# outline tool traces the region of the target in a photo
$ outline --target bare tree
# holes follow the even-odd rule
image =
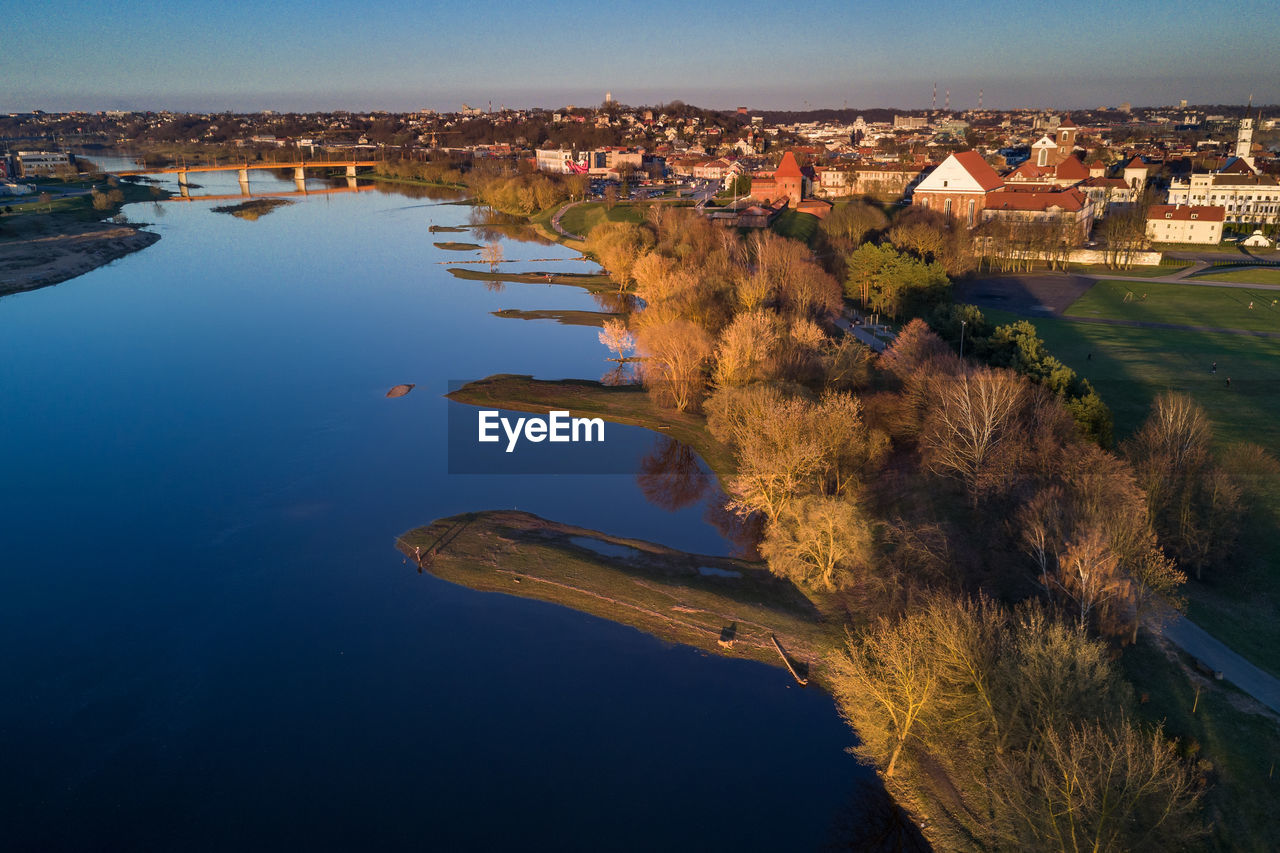
[[[714,379],[716,386],[739,384],[769,380],[776,372],[776,360],[781,340],[779,329],[779,318],[771,312],[757,310],[738,314],[721,335],[717,346]]]
[[[497,266],[502,262],[504,254],[503,246],[497,242],[489,242],[481,249],[481,255],[483,260],[490,265],[491,269],[496,270]]]
[[[626,353],[634,349],[635,345],[634,337],[627,328],[626,324],[621,319],[610,319],[605,321],[598,336],[601,343],[610,350],[617,353],[616,361],[622,364],[626,359]]]
[[[711,339],[701,327],[686,320],[676,320],[642,326],[636,345],[644,357],[642,371],[645,384],[656,401],[661,405],[671,406],[681,411],[698,406],[705,384],[704,368],[712,353]]]
[[[761,549],[774,573],[791,580],[799,586],[833,591],[847,584],[854,569],[869,564],[872,551],[872,537],[870,525],[856,506],[843,499],[814,495],[801,498],[791,505],[768,528]]]
[[[1010,371],[980,368],[952,379],[944,379],[934,385],[935,403],[926,420],[924,443],[928,467],[935,473],[958,476],[965,484],[975,509],[982,494],[993,485],[1004,480],[1009,473],[998,464],[997,453],[1009,440],[1011,427],[1026,394],[1025,381]]]

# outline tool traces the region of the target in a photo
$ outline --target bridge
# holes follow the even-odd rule
[[[216,201],[229,200],[242,200],[260,197],[285,198],[304,196],[313,196],[374,191],[376,187],[370,184],[357,185],[354,178],[347,178],[348,186],[313,189],[302,188],[291,191],[269,191],[257,193],[250,193],[247,184],[242,184],[240,193],[236,194],[190,195],[186,186],[182,186],[180,195],[167,198],[162,201],[169,202]]]
[[[177,174],[180,187],[188,186],[188,173],[231,171],[237,171],[239,182],[243,185],[247,185],[249,180],[248,173],[253,170],[266,170],[293,169],[295,181],[301,182],[305,180],[306,169],[345,169],[346,177],[355,178],[357,168],[378,166],[381,161],[373,160],[347,160],[340,161],[257,162],[225,165],[181,165],[116,171],[112,173],[120,177],[165,174]]]

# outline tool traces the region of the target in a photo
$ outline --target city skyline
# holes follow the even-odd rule
[[[605,17],[597,7],[575,0],[530,16],[506,0],[473,3],[465,17],[437,4],[414,8],[384,1],[358,11],[330,2],[253,7],[239,1],[222,5],[215,16],[192,2],[97,3],[94,12],[56,0],[43,16],[25,16],[11,25],[12,45],[3,61],[7,84],[0,111],[125,109],[190,111],[455,110],[464,102],[481,107],[550,107],[599,104],[607,90],[624,103],[639,105],[681,100],[713,108],[929,108],[935,82],[941,107],[948,89],[953,110],[974,108],[981,89],[985,108],[1083,109],[1129,102],[1136,106],[1200,103],[1280,103],[1280,77],[1257,63],[1280,34],[1275,18],[1242,29],[1237,19],[1208,10],[1185,9],[1171,16],[1165,3],[1143,2],[1129,5],[1120,21],[1101,3],[1085,3],[1067,12],[1048,2],[988,3],[981,12],[916,2],[856,10],[823,1],[796,12],[759,2],[708,5],[695,17],[670,0],[615,5]]]

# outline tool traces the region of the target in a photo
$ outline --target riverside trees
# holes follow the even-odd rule
[[[1190,849],[1204,831],[1197,819],[1200,782],[1161,733],[1132,722],[1125,712],[1129,690],[1108,660],[1102,643],[1031,606],[1011,611],[986,599],[969,600],[933,593],[898,620],[883,618],[865,630],[850,634],[844,647],[829,659],[834,692],[844,715],[862,736],[857,754],[885,768],[886,781],[897,790],[896,775],[905,765],[915,777],[947,775],[950,787],[913,787],[924,794],[931,811],[951,818],[934,830],[949,833],[938,840],[948,849],[1151,851]]]
[[[1197,781],[1165,736],[1130,720],[1131,694],[1109,661],[1106,637],[1135,637],[1143,616],[1156,602],[1177,603],[1182,576],[1162,550],[1147,510],[1140,465],[1116,458],[1083,435],[1071,410],[1073,381],[1024,328],[986,328],[979,315],[947,318],[975,325],[974,353],[987,364],[968,364],[923,322],[913,320],[879,358],[849,337],[831,338],[827,322],[839,305],[837,286],[800,246],[767,234],[745,239],[668,210],[619,241],[639,248],[622,262],[644,307],[631,318],[649,391],[660,405],[705,412],[709,431],[732,450],[732,468],[721,472],[731,510],[762,523],[761,551],[773,573],[790,581],[836,619],[847,614],[866,627],[829,655],[821,675],[864,742],[859,754],[883,768],[890,786],[941,819],[935,839],[949,849],[1069,849],[1073,837],[1099,850],[1170,849],[1199,836]],[[871,293],[884,267],[927,268],[930,262],[892,246],[864,246]],[[620,238],[593,234],[602,246]]]

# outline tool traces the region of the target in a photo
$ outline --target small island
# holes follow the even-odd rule
[[[292,201],[286,199],[264,198],[262,199],[255,199],[234,205],[215,206],[211,208],[211,212],[227,214],[249,221],[254,221],[282,206],[292,205]]]

